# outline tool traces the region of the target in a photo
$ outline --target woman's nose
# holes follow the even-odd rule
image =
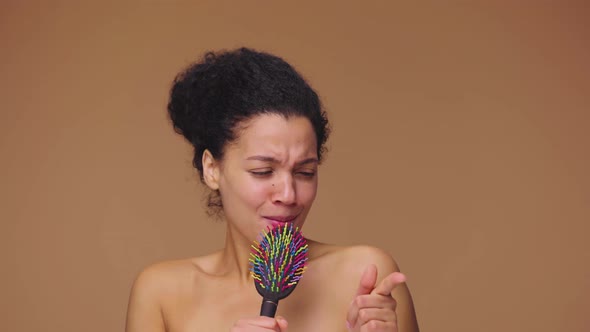
[[[273,183],[273,195],[272,199],[274,203],[280,203],[288,205],[294,204],[296,201],[296,195],[295,184],[292,176],[285,176],[285,177]]]

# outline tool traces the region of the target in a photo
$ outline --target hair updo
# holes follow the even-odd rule
[[[295,116],[303,116],[311,121],[317,140],[317,156],[321,162],[329,132],[328,120],[317,94],[293,67],[280,57],[246,48],[215,53],[211,52],[206,53],[201,60],[193,64],[176,76],[170,92],[170,97],[167,109],[175,131],[185,137],[194,147],[193,165],[199,172],[200,177],[203,182],[202,153],[208,149],[216,160],[222,160],[226,145],[237,139],[236,127],[243,121],[260,114],[278,114],[286,117]],[[212,202],[210,197],[209,205],[219,205]]]

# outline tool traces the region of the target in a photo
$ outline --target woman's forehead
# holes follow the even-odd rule
[[[316,153],[317,142],[316,141],[316,136],[310,121],[306,117],[296,116],[286,117],[276,114],[262,114],[251,119],[241,127],[237,133],[233,147],[239,150],[243,153],[256,153],[283,154],[287,150],[294,153],[303,154]]]

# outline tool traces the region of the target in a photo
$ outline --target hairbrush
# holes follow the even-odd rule
[[[308,257],[308,246],[301,232],[290,223],[286,223],[272,228],[268,227],[260,242],[254,241],[249,259],[251,275],[258,293],[263,297],[260,316],[274,317],[278,306],[278,302],[291,294],[301,278],[306,268]]]

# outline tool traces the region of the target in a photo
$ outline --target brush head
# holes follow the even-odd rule
[[[269,227],[263,236],[260,242],[254,242],[250,256],[250,270],[257,290],[263,298],[276,302],[288,296],[294,289],[301,278],[306,268],[308,257],[308,246],[305,239],[297,227],[296,229],[291,223],[287,223],[271,228]]]

